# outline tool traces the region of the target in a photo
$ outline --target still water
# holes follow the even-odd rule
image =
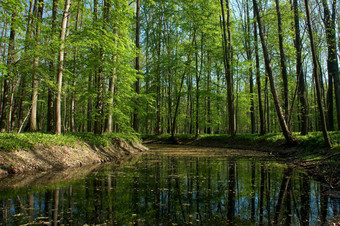
[[[273,225],[320,225],[336,222],[340,214],[339,209],[340,205],[339,192],[331,190],[326,186],[312,179],[304,172],[276,160],[264,153],[244,151],[176,146],[157,146],[153,145],[151,150],[134,159],[119,166],[115,164],[110,164],[89,170],[84,168],[77,169],[79,175],[71,177],[72,171],[66,171],[60,176],[49,176],[43,175],[26,182],[28,177],[8,178],[0,179],[0,225],[20,225],[24,224],[35,225],[47,224],[56,225],[127,225],[131,224],[142,225],[182,225],[187,224],[210,225],[256,225],[260,224]]]

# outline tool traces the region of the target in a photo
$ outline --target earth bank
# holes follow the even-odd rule
[[[77,167],[105,162],[118,160],[126,156],[136,154],[148,150],[147,148],[137,142],[127,142],[120,138],[113,138],[111,142],[108,146],[98,145],[94,145],[88,142],[82,141],[77,141],[77,143],[73,145],[66,145],[62,146],[56,145],[47,147],[41,144],[37,144],[28,150],[6,151],[0,151],[0,175],[2,176],[10,174],[16,174],[35,171],[45,171],[53,169],[60,170],[73,167]]]

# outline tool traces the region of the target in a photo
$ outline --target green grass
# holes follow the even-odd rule
[[[74,147],[79,141],[83,141],[91,144],[105,147],[109,146],[114,138],[120,138],[127,141],[139,141],[135,135],[131,135],[115,133],[106,134],[100,135],[96,135],[92,133],[68,133],[58,136],[53,134],[45,133],[19,133],[21,134],[13,133],[0,133],[0,151],[7,151],[30,150],[35,146],[39,144],[45,147],[60,146],[67,146]]]
[[[277,148],[285,148],[285,139],[282,133],[268,133],[261,137],[259,134],[237,134],[236,136],[232,137],[226,134],[200,134],[198,139],[199,143],[210,144],[208,143],[215,144],[228,145],[232,147],[238,144],[244,145],[246,147],[248,146],[261,148],[261,146],[271,147],[275,150]],[[297,143],[296,147],[298,151],[295,155],[303,159],[318,159],[327,158],[336,155],[340,155],[340,131],[334,132],[328,132],[331,139],[334,147],[330,150],[326,150],[323,137],[322,132],[309,132],[307,136],[302,136],[297,132],[292,134],[297,138]],[[170,138],[170,134],[164,134],[159,136],[151,135],[143,135],[142,138],[145,139],[149,139],[157,141],[166,142]],[[190,134],[178,134],[177,136],[180,141],[184,142],[188,140],[195,140],[195,136]]]

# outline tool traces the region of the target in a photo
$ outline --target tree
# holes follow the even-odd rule
[[[140,12],[140,0],[136,0],[136,44],[137,52],[140,48]],[[139,122],[138,108],[136,108],[133,117],[133,127],[136,132],[138,132]],[[135,68],[138,74],[140,73],[139,56],[140,53],[138,52],[135,60]],[[139,95],[140,93],[140,78],[137,78],[136,85],[135,83],[136,89],[136,94]],[[138,104],[138,97],[136,101]]]
[[[17,15],[16,10],[14,7],[11,17],[11,25],[9,42],[8,47],[7,68],[7,72],[4,81],[3,91],[2,106],[0,125],[0,132],[4,132],[6,131],[7,111],[9,103],[10,82],[10,77],[13,72],[14,63],[15,47],[16,27],[16,21]]]
[[[275,108],[281,128],[281,129],[286,140],[288,144],[294,144],[296,143],[296,139],[291,133],[288,127],[285,119],[282,113],[281,107],[279,101],[275,86],[274,81],[272,68],[266,43],[263,31],[262,21],[260,15],[257,2],[256,0],[253,0],[254,13],[256,16],[257,22],[259,29],[259,33],[260,35],[263,52],[265,63],[265,68],[269,79],[271,92],[274,100]]]
[[[340,90],[339,71],[337,55],[336,36],[336,28],[335,24],[336,16],[336,5],[337,1],[335,0],[332,1],[332,13],[330,12],[327,0],[322,0],[324,11],[324,16],[323,20],[325,25],[326,36],[328,55],[327,59],[328,79],[327,104],[327,127],[330,131],[334,130],[333,109],[333,83],[334,81],[335,100],[336,100],[337,118],[338,130],[340,130]]]
[[[306,95],[305,91],[306,87],[305,82],[305,78],[302,66],[303,62],[302,61],[302,45],[300,35],[299,9],[298,0],[294,0],[293,3],[294,18],[295,32],[295,38],[296,60],[296,70],[298,85],[298,92],[300,104],[300,108],[301,126],[301,135],[307,135],[308,133],[308,108],[306,99]]]
[[[41,43],[40,40],[41,27],[43,11],[44,6],[44,2],[43,0],[39,0],[38,5],[34,7],[38,8],[37,12],[36,31],[35,40],[36,46],[36,50],[39,53],[35,53],[35,55],[33,63],[33,68],[32,89],[32,100],[31,105],[32,105],[31,109],[30,118],[29,123],[30,121],[30,126],[29,130],[33,132],[37,130],[37,112],[38,92],[38,87],[39,79],[38,81],[39,71],[39,56],[40,54],[38,49]]]
[[[65,0],[65,6],[62,21],[60,37],[61,45],[60,43],[59,54],[58,70],[57,77],[57,87],[56,102],[55,106],[56,112],[55,130],[55,134],[60,135],[61,133],[61,101],[62,83],[64,67],[64,53],[65,43],[64,43],[66,35],[66,29],[69,10],[71,2],[71,0]]]
[[[306,15],[306,19],[311,46],[313,62],[313,71],[314,79],[316,87],[317,99],[318,108],[320,116],[321,123],[325,144],[327,148],[331,148],[331,144],[329,136],[327,131],[327,127],[325,119],[325,115],[322,104],[321,91],[320,83],[320,79],[319,66],[315,50],[315,46],[314,41],[312,26],[310,18],[309,6],[309,2],[308,0],[304,0],[305,4]]]

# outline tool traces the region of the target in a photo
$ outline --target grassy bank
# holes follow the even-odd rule
[[[326,150],[322,134],[321,132],[310,132],[307,136],[302,136],[298,133],[294,133],[294,136],[298,139],[296,147],[288,147],[282,134],[283,133],[269,133],[263,136],[256,134],[239,134],[233,137],[226,134],[202,134],[197,138],[191,134],[178,134],[177,138],[180,144],[188,144],[200,146],[225,147],[233,148],[248,149],[273,152],[284,157],[295,156],[307,160],[326,158],[335,155],[340,154],[340,132],[330,132],[329,134],[333,142],[333,148],[330,150]],[[164,143],[168,143],[170,140],[170,135],[168,134],[158,136],[152,135],[143,135],[142,138],[145,142]]]
[[[72,167],[76,167],[93,164],[119,160],[127,156],[147,150],[136,137],[123,134],[110,134],[96,135],[92,133],[68,133],[60,136],[44,133],[24,133],[20,134],[10,133],[0,133],[0,175],[15,174],[31,171],[45,171],[53,169],[61,170]]]
[[[118,133],[112,133],[108,134],[98,135],[91,133],[69,133],[63,134],[59,136],[53,134],[47,133],[19,133],[21,134],[13,133],[0,133],[0,151],[9,151],[7,152],[22,150],[29,150],[33,148],[37,145],[42,145],[43,147],[64,146],[74,147],[79,142],[85,142],[91,144],[91,145],[107,147],[112,143],[112,139],[121,139],[127,141],[134,141],[139,142],[137,136]]]

